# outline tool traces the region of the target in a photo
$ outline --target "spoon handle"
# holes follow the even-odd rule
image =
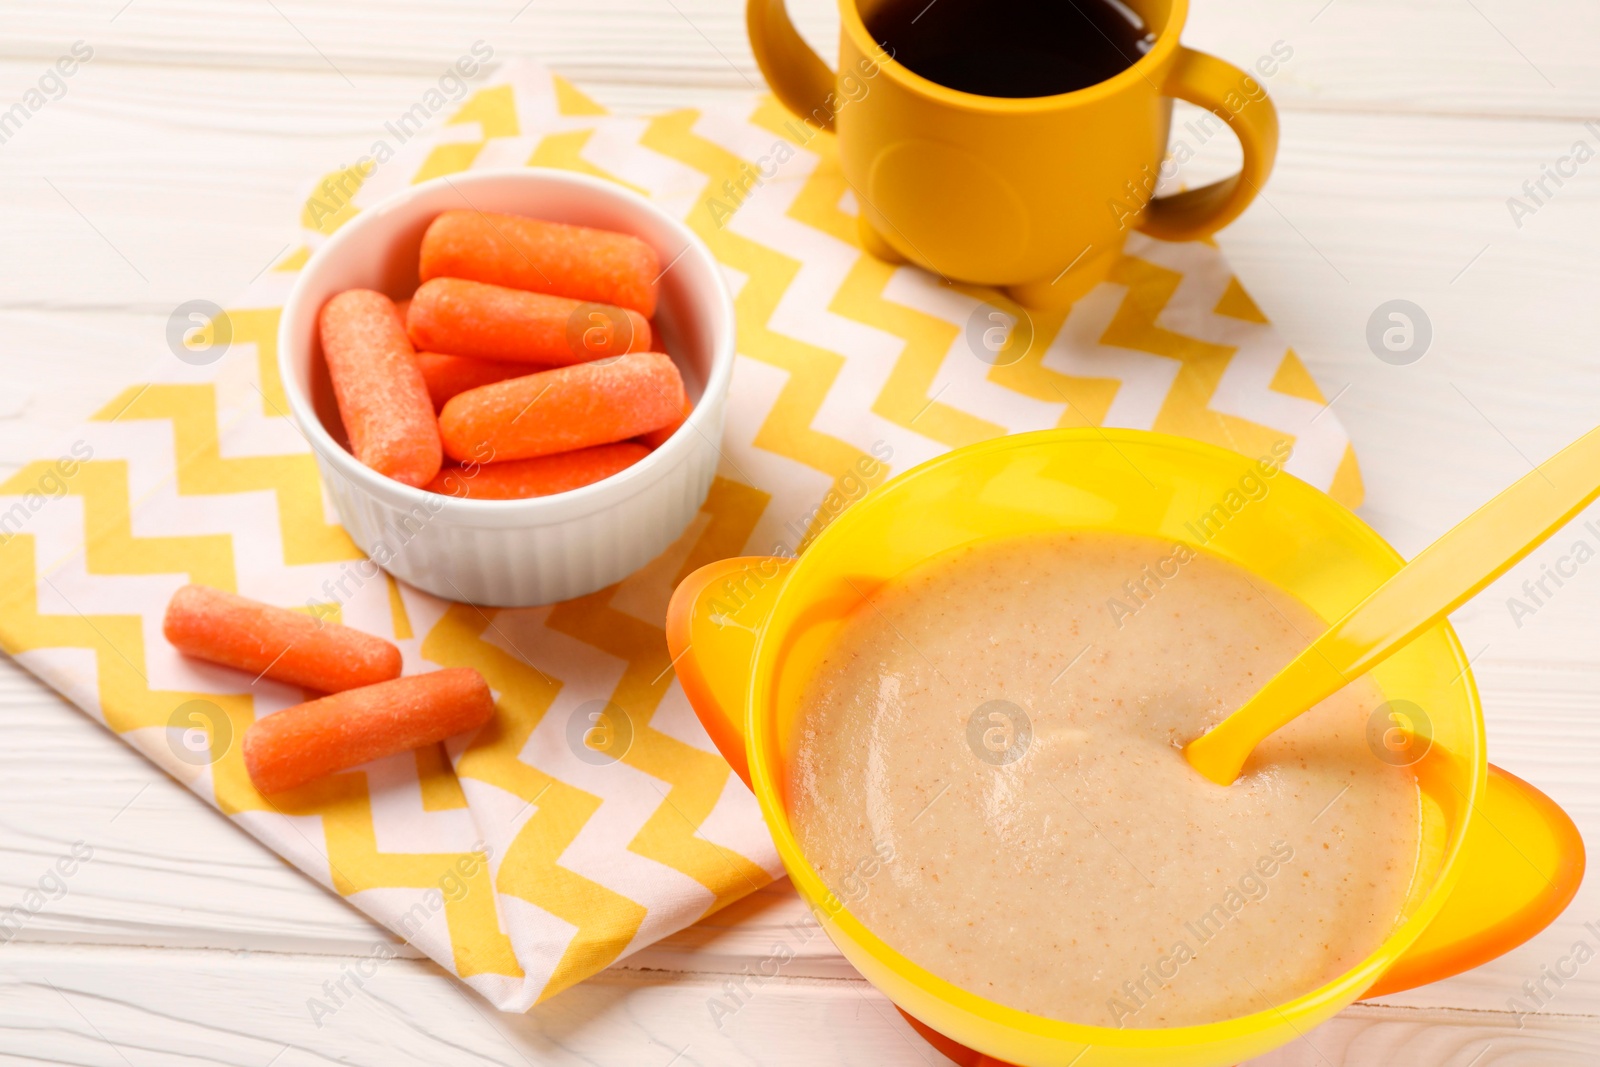
[[[1236,711],[1184,750],[1191,764],[1218,784],[1231,784],[1254,748],[1267,736],[1369,670],[1494,581],[1600,496],[1600,430],[1598,426],[1497,495],[1435,541],[1325,632]]]

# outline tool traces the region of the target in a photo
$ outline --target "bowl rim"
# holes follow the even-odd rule
[[[850,944],[838,946],[849,959],[851,946],[924,998],[984,1025],[1001,1027],[1033,1040],[1112,1048],[1174,1050],[1235,1044],[1293,1021],[1332,1014],[1353,1002],[1406,952],[1438,914],[1458,882],[1469,817],[1465,819],[1444,853],[1434,885],[1405,923],[1361,961],[1313,990],[1258,1012],[1204,1023],[1168,1027],[1120,1028],[1077,1022],[1026,1012],[972,992],[924,968],[880,938],[837,899],[801,849],[781,799],[782,786],[769,769],[778,756],[777,744],[756,708],[759,694],[770,687],[779,645],[766,621],[775,618],[813,552],[807,551],[786,573],[755,643],[745,695],[743,728],[752,788],[787,873],[815,915],[820,900],[838,903],[817,917],[823,926],[837,925]],[[1238,460],[1242,454],[1206,442],[1153,431],[1081,427],[1005,435],[943,453],[874,488],[819,535],[810,548],[849,535],[853,511],[858,515],[893,488],[922,474],[992,452],[1077,442],[1138,446],[1155,445],[1202,456]],[[1488,756],[1483,709],[1466,653],[1448,620],[1436,624],[1458,668],[1476,756],[1462,810],[1474,812],[1486,788]],[[1406,561],[1377,531],[1329,494],[1280,468],[1278,477],[1288,477],[1304,491],[1321,498],[1330,522],[1341,526],[1402,567]]]
[[[691,460],[696,435],[721,453],[720,439],[708,431],[722,404],[705,402],[726,398],[731,382],[737,339],[733,301],[720,264],[703,240],[685,224],[643,196],[612,181],[558,168],[530,166],[480,169],[439,177],[404,188],[361,210],[315,250],[300,269],[281,310],[277,338],[277,370],[294,419],[316,456],[364,493],[396,509],[414,513],[417,509],[460,525],[496,528],[554,525],[605,510],[637,494]],[[357,234],[392,223],[393,216],[415,201],[443,190],[454,190],[467,208],[473,207],[463,189],[508,182],[528,184],[531,196],[552,185],[566,186],[652,216],[685,245],[662,274],[688,256],[700,259],[714,282],[704,294],[716,336],[701,396],[679,432],[630,467],[596,483],[552,495],[514,500],[481,500],[448,496],[405,485],[369,468],[333,439],[296,379],[295,366],[310,355],[301,350],[291,326],[309,312],[314,317],[321,308],[308,309],[310,283],[318,268],[338,259]]]

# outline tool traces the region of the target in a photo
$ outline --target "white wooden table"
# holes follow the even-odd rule
[[[1267,84],[1283,115],[1283,150],[1265,198],[1220,239],[1243,281],[1308,363],[1355,438],[1367,483],[1366,518],[1408,554],[1600,418],[1600,366],[1594,310],[1600,287],[1600,161],[1564,165],[1536,204],[1523,189],[1582,142],[1600,151],[1600,62],[1600,5],[1577,0],[1198,0],[1186,40],[1245,66],[1283,41],[1294,55]],[[10,107],[79,39],[95,54],[0,150],[0,473],[11,470],[160,355],[169,312],[194,297],[226,302],[284,249],[308,178],[351,158],[475,39],[504,57],[531,52],[619,111],[705,103],[759,84],[733,0],[10,0],[0,6],[0,112]],[[728,977],[764,957],[799,907],[783,882],[523,1016],[498,1016],[424,959],[389,961],[337,1015],[314,1022],[306,1004],[385,936],[354,910],[304,879],[8,661],[0,666],[0,910],[17,901],[76,840],[95,850],[63,895],[0,949],[0,1063],[193,1064],[450,1063],[875,1065],[941,1063],[820,938],[719,1030],[706,1007]],[[1500,961],[1445,982],[1355,1008],[1261,1063],[1275,1065],[1574,1065],[1600,1062],[1600,958],[1586,963],[1538,1014],[1518,1019],[1507,1000],[1582,941],[1600,953],[1600,880],[1594,880],[1557,925]],[[1519,627],[1505,599],[1587,533],[1574,526],[1456,617],[1484,693],[1494,759],[1548,791],[1600,843],[1600,564],[1584,568]],[[1425,308],[1435,337],[1421,361],[1399,367],[1377,360],[1364,339],[1372,310],[1397,297]],[[822,0],[795,5],[806,33],[828,54],[837,19]]]

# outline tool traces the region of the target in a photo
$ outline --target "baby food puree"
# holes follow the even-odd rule
[[[1413,774],[1376,757],[1366,745],[1366,724],[1384,698],[1362,678],[1266,740],[1233,787],[1215,786],[1186,764],[1180,748],[1238,706],[1325,627],[1304,605],[1226,561],[1196,549],[1127,535],[1078,532],[1003,538],[964,547],[927,562],[874,593],[846,624],[808,687],[787,786],[791,821],[803,849],[827,884],[874,933],[924,968],[970,991],[1035,1014],[1094,1025],[1140,1027],[1197,1024],[1262,1011],[1308,992],[1352,967],[1385,940],[1398,919],[1417,862],[1419,797]]]

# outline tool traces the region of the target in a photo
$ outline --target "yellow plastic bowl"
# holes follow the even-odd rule
[[[1000,438],[945,454],[879,487],[845,512],[797,561],[744,558],[703,567],[680,586],[669,613],[668,637],[681,681],[714,741],[753,789],[791,879],[843,955],[924,1031],[964,1062],[1069,1067],[1220,1067],[1248,1060],[1296,1039],[1375,987],[1400,988],[1469,967],[1531,936],[1566,905],[1582,876],[1583,850],[1569,819],[1532,788],[1498,772],[1491,791],[1481,710],[1466,658],[1450,626],[1441,623],[1384,663],[1372,676],[1388,699],[1405,699],[1425,709],[1432,744],[1414,769],[1422,786],[1422,849],[1403,919],[1385,942],[1361,963],[1320,988],[1256,1014],[1197,1026],[1128,1030],[1086,1025],[1022,1012],[957,987],[912,962],[873,934],[830,892],[801,850],[788,823],[784,763],[793,756],[802,690],[844,621],[881,585],[936,554],[970,542],[1030,532],[1067,529],[1114,531],[1200,545],[1296,596],[1326,621],[1340,616],[1401,566],[1402,558],[1359,518],[1323,493],[1278,470],[1266,477],[1258,461],[1198,442],[1153,433],[1089,429],[1052,431]],[[1456,892],[1466,854],[1475,850],[1488,860],[1494,844],[1473,813],[1492,800],[1494,825],[1515,836],[1528,871],[1508,873],[1504,856],[1466,895]],[[1430,941],[1418,942],[1453,898],[1453,916]]]

